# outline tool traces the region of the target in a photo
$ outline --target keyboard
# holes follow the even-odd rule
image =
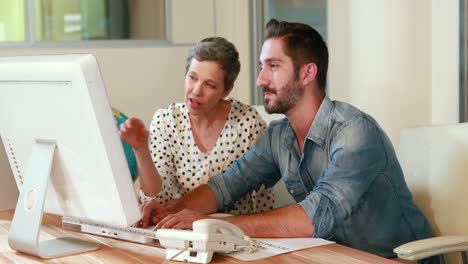
[[[86,233],[117,239],[150,245],[155,246],[160,246],[159,242],[156,237],[156,231],[151,227],[147,229],[143,228],[130,227],[124,228],[115,227],[102,225],[88,222],[71,217],[65,215],[62,219],[62,228],[67,230]]]

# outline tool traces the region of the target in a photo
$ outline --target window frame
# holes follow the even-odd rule
[[[459,123],[468,122],[468,24],[468,0],[459,0],[459,9],[459,44],[460,48],[459,53],[459,105],[460,109],[459,114]]]
[[[254,0],[250,1],[251,19],[250,23],[251,33],[250,31],[251,39],[251,67],[252,71],[251,78],[251,86],[250,97],[251,95],[250,103],[253,105],[263,105],[263,94],[262,90],[257,87],[256,83],[257,77],[260,71],[259,66],[258,60],[261,50],[263,42],[264,34],[264,28],[267,11],[267,1],[261,0]]]
[[[61,48],[65,49],[70,48],[85,48],[108,47],[136,47],[159,46],[175,46],[171,44],[172,40],[171,30],[172,28],[171,19],[168,15],[172,13],[172,6],[170,0],[164,0],[164,11],[165,19],[164,17],[165,27],[164,40],[140,40],[124,39],[102,40],[90,40],[68,41],[36,41],[35,22],[35,13],[36,5],[35,0],[24,0],[25,24],[25,40],[20,42],[15,41],[5,42],[0,42],[0,48],[41,48],[39,49],[48,48]]]

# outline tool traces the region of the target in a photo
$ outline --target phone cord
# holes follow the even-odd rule
[[[243,238],[249,241],[248,245],[242,248],[244,252],[249,253],[249,254],[254,252],[258,249],[258,245],[256,241],[247,236],[246,236]]]

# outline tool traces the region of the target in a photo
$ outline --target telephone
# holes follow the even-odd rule
[[[156,235],[161,245],[166,248],[166,259],[188,262],[203,263],[210,263],[214,252],[221,252],[226,253],[236,251],[244,250],[250,253],[256,250],[255,242],[250,237],[246,236],[240,228],[226,221],[218,219],[201,219],[193,222],[193,230],[161,229],[157,230]]]

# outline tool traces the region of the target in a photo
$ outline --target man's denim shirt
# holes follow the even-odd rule
[[[431,229],[426,219],[414,203],[390,140],[374,119],[349,104],[332,101],[326,96],[309,130],[304,146],[303,154],[300,153],[294,131],[286,118],[273,122],[250,150],[222,174],[213,177],[208,186],[214,191],[219,209],[228,209],[236,201],[252,190],[258,190],[261,184],[271,187],[282,178],[289,192],[305,211],[315,227],[314,236],[335,241],[341,244],[386,257],[396,257],[392,249],[406,242],[431,237]]]

